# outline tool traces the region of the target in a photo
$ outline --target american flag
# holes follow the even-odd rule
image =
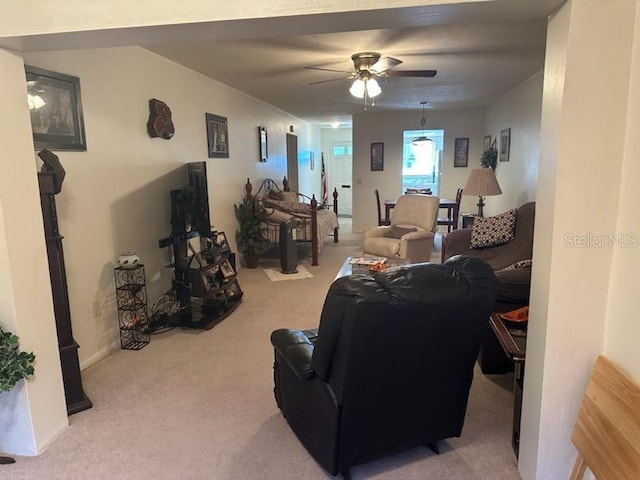
[[[327,205],[328,203],[328,194],[327,181],[325,169],[324,157],[324,153],[322,153],[321,158],[321,181],[322,185],[321,186],[322,204]]]

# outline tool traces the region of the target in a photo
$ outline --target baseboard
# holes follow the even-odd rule
[[[120,346],[119,341],[114,341],[113,343],[91,356],[79,362],[80,364],[80,370],[84,370],[94,364],[106,357],[114,351],[119,349]]]

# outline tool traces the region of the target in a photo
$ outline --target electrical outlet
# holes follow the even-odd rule
[[[101,317],[102,313],[101,303],[99,299],[92,301],[92,312],[93,318]]]

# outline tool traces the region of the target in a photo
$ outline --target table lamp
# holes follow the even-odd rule
[[[473,169],[467,181],[463,191],[464,195],[479,197],[478,208],[478,216],[483,217],[484,196],[490,196],[502,194],[502,191],[495,176],[493,169],[489,168],[481,168],[477,169]]]

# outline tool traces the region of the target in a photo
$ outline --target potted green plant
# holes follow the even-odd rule
[[[34,371],[33,364],[35,360],[35,356],[32,352],[28,353],[20,351],[19,346],[19,339],[16,335],[5,331],[0,326],[0,393],[11,390],[22,378],[26,379],[33,375]],[[0,455],[0,464],[6,464],[16,462],[13,458]]]
[[[262,223],[266,221],[268,215],[266,210],[262,203],[250,196],[246,196],[240,204],[234,205],[236,218],[239,224],[239,228],[236,233],[236,239],[239,251],[243,257],[247,268],[256,268],[258,264],[258,255],[264,253],[270,249],[273,245],[265,236],[263,230]]]
[[[484,168],[491,168],[495,171],[497,164],[498,153],[496,147],[492,145],[492,146],[483,152],[481,156],[481,166]]]

